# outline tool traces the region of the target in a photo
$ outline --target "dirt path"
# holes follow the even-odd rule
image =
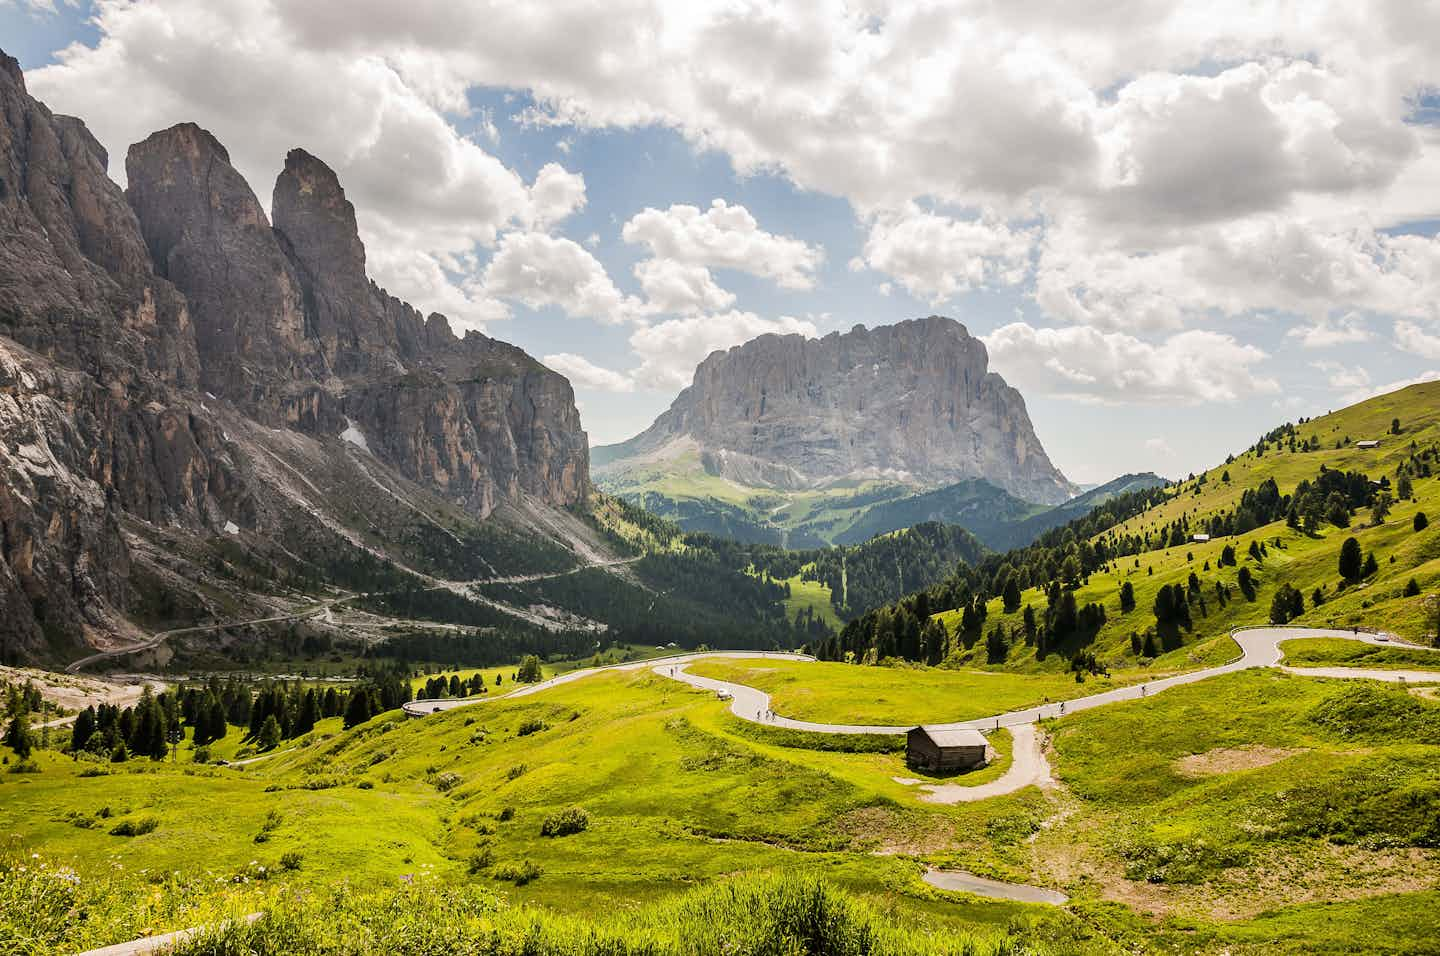
[[[205,931],[206,927],[197,927],[138,939],[133,941],[85,951],[76,956],[138,956],[169,951],[176,946]],[[243,923],[253,923],[264,914],[253,913],[242,918]]]

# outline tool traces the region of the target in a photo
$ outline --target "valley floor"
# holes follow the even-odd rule
[[[391,887],[420,907],[450,884],[545,907],[543,912],[649,919],[688,886],[733,882],[743,895],[748,873],[799,881],[819,877],[919,935],[894,952],[927,952],[926,932],[1016,946],[1010,952],[1421,952],[1437,931],[1440,705],[1395,683],[1326,680],[1272,668],[1291,645],[1307,657],[1316,639],[1343,641],[1346,635],[1267,630],[1240,634],[1245,665],[1105,690],[1092,704],[1015,700],[1013,687],[988,702],[1039,718],[1054,787],[1025,786],[978,801],[936,805],[921,794],[996,783],[1020,763],[1026,721],[992,732],[993,766],[960,778],[931,778],[906,768],[891,726],[840,726],[818,734],[753,718],[755,709],[785,711],[785,690],[741,692],[732,680],[728,707],[679,662],[641,662],[599,672],[574,671],[540,689],[411,720],[387,714],[346,732],[330,719],[290,749],[239,768],[194,764],[187,744],[173,763],[101,764],[41,751],[36,772],[0,774],[0,829],[16,836],[0,893],[16,891],[19,860],[66,869],[70,916],[46,929],[42,910],[22,915],[7,898],[0,932],[71,950],[243,913],[322,905],[326,886]],[[1065,907],[992,899],[938,889],[921,878],[934,869],[1063,891]],[[883,677],[884,668],[740,659],[687,666],[812,669],[822,685],[833,667]],[[571,806],[586,810],[589,827],[568,837],[541,836],[543,822]],[[1348,637],[1348,643],[1385,653],[1410,651]],[[118,824],[149,820],[154,828],[131,837]],[[358,897],[332,904],[353,920]],[[962,703],[985,707],[983,687]],[[998,689],[1025,675],[995,675]]]

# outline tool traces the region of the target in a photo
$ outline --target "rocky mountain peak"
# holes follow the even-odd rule
[[[888,479],[930,488],[981,477],[1028,501],[1058,504],[1075,490],[1050,461],[1034,432],[1022,396],[988,368],[986,347],[954,319],[932,316],[871,329],[861,326],[813,340],[799,335],[767,335],[708,357],[697,367],[693,382],[648,430],[625,444],[596,451],[610,471],[632,456],[663,457],[666,446],[698,448],[706,469],[745,484],[787,488],[815,487],[843,480]]]
[[[4,73],[10,81],[19,87],[22,92],[26,89],[23,73],[18,60],[0,50],[0,72]]]
[[[304,303],[299,279],[271,229],[263,208],[241,174],[230,164],[228,152],[211,133],[192,123],[183,123],[153,134],[130,148],[126,161],[128,184],[126,192],[157,270],[179,288],[189,301],[206,389],[239,402],[266,421],[284,421],[277,399],[312,370],[313,345],[306,340]]]
[[[297,147],[287,154],[284,169],[276,180],[271,207],[275,227],[289,239],[300,262],[313,275],[325,274],[329,279],[340,279],[354,285],[357,295],[366,284],[366,253],[359,236],[355,210],[333,170],[321,160]]]

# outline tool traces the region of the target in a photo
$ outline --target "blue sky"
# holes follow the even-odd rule
[[[356,205],[374,273],[394,294],[521,346],[571,376],[593,442],[629,438],[665,408],[704,352],[771,330],[817,334],[937,313],[955,317],[988,343],[994,368],[1022,391],[1050,457],[1074,480],[1094,483],[1133,469],[1179,475],[1212,463],[1281,421],[1338,407],[1388,385],[1438,374],[1440,356],[1440,25],[1407,8],[1361,16],[1342,4],[1306,4],[1303,32],[1293,4],[1135,3],[1078,17],[1037,4],[866,4],[860,15],[839,5],[592,4],[569,0],[530,8],[414,2],[400,14],[379,0],[146,0],[97,8],[58,0],[0,0],[0,37],[50,107],[82,116],[112,152],[112,176],[122,177],[124,147],[156,128],[189,119],[216,131],[263,201],[289,146],[304,146],[336,168]],[[636,266],[707,291],[669,298],[637,279]]]

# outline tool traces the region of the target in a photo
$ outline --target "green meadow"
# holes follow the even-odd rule
[[[689,665],[690,673],[754,687],[771,694],[773,710],[789,718],[823,722],[894,726],[967,720],[1055,701],[1066,700],[1161,676],[1158,670],[1133,668],[1109,677],[1091,676],[1081,683],[1068,673],[1016,673],[968,668],[938,668],[901,664],[865,668],[837,662],[815,662],[706,659]]]
[[[1255,671],[1051,722],[1053,766],[1062,786],[949,807],[923,802],[895,738],[833,738],[744,724],[712,696],[642,670],[593,676],[525,698],[494,700],[417,720],[387,713],[346,732],[332,719],[265,758],[236,768],[194,764],[186,743],[174,760],[98,763],[41,751],[35,773],[0,773],[0,833],[13,834],[13,854],[73,871],[85,892],[100,894],[64,936],[76,946],[113,942],[146,929],[171,929],[249,906],[277,914],[247,951],[280,952],[324,932],[316,914],[331,906],[375,933],[375,914],[400,905],[475,914],[507,932],[522,923],[544,933],[623,933],[626,925],[657,933],[663,916],[749,893],[830,894],[827,904],[901,933],[884,948],[826,952],[931,952],[934,938],[974,938],[977,952],[1220,952],[1342,952],[1362,939],[1354,922],[1300,920],[1311,896],[1383,913],[1393,950],[1434,921],[1440,706],[1400,689]],[[1063,909],[934,891],[918,879],[927,863],[1064,890],[1073,900]],[[971,684],[937,684],[914,700],[962,696],[989,712],[1075,683],[976,673]],[[852,672],[894,681],[882,696],[905,686],[904,670],[795,663],[833,703],[856,694]],[[999,759],[960,782],[981,783],[1005,772],[1011,743],[1005,732],[990,737]],[[589,826],[567,836],[543,836],[547,823],[572,807],[583,810]],[[683,940],[657,938],[653,952],[685,952]],[[1303,863],[1305,888],[1277,892]],[[1276,950],[1263,946],[1282,926],[1289,941]],[[136,837],[113,834],[119,825],[145,823]],[[325,903],[340,883],[354,890]],[[7,876],[0,894],[21,891]]]

